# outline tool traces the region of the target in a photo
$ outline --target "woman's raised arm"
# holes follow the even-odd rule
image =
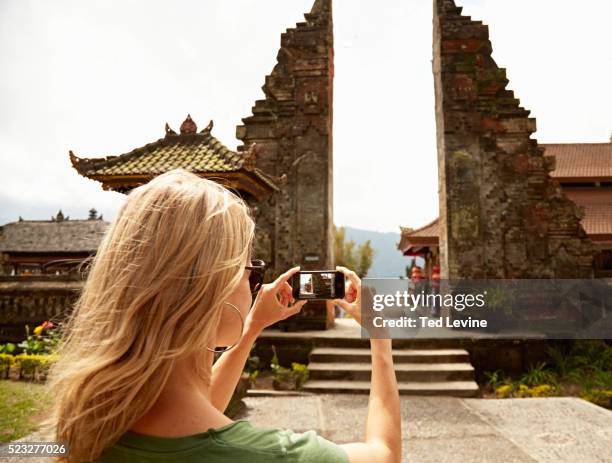
[[[401,459],[401,422],[399,392],[393,363],[391,339],[370,339],[372,364],[371,386],[364,442],[342,444],[341,447],[345,449],[349,456],[350,463],[399,463]],[[357,320],[361,325],[361,281],[355,273],[343,267],[336,268],[343,272],[349,281],[347,292],[345,299],[336,300],[333,302],[339,305]]]
[[[289,306],[292,299],[292,289],[288,282],[292,275],[301,269],[296,267],[289,270],[280,276],[272,283],[263,285],[258,293],[253,305],[245,320],[244,331],[239,343],[231,350],[223,354],[214,364],[212,370],[210,400],[214,407],[219,411],[224,412],[230,401],[248,358],[252,345],[263,329],[275,323],[299,312],[306,301],[301,301]]]

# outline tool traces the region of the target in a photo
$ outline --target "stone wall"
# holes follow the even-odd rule
[[[262,87],[266,99],[256,101],[251,116],[243,119],[243,125],[237,127],[237,137],[244,142],[238,151],[244,151],[253,143],[257,144],[257,166],[267,173],[285,180],[281,191],[258,205],[256,209],[257,231],[256,255],[272,265],[270,276],[275,276],[293,266],[300,265],[304,268],[319,269],[329,268],[333,264],[332,165],[333,34],[331,0],[316,0],[310,13],[305,14],[305,20],[283,33],[276,64]],[[324,328],[332,322],[321,304],[309,302],[296,322],[300,328]]]
[[[543,156],[543,150],[531,136],[536,130],[536,122],[507,87],[506,71],[498,67],[491,55],[492,49],[487,26],[460,14],[462,10],[451,0],[434,0],[433,63],[435,85],[440,205],[440,258],[442,278],[592,278],[593,246],[580,224],[582,210],[563,195],[559,183],[548,175],[554,169],[553,158]]]
[[[0,276],[0,343],[11,342],[19,342],[25,339],[25,326],[29,325],[31,330],[36,326],[46,320],[57,322],[63,321],[69,316],[83,286],[83,282],[80,277],[73,275],[42,275],[38,276]]]

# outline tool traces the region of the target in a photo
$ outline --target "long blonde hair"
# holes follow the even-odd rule
[[[60,360],[50,370],[48,382],[53,403],[43,430],[70,446],[69,456],[59,461],[78,462],[95,460],[154,405],[168,379],[176,360],[185,356],[194,356],[194,369],[204,383],[211,383],[206,364],[206,348],[210,346],[220,319],[223,302],[236,288],[250,253],[254,231],[254,224],[247,206],[239,197],[217,184],[181,169],[174,169],[131,191],[105,236],[93,260],[83,289],[66,324],[66,330],[59,349]]]

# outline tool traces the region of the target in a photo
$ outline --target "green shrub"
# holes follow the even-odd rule
[[[550,347],[548,352],[549,356],[547,363],[541,362],[532,367],[516,381],[504,375],[502,371],[489,372],[485,373],[488,384],[498,398],[519,397],[546,397],[563,393],[565,388],[572,394],[607,408],[612,408],[612,347],[602,340],[577,340],[570,345]]]
[[[521,377],[520,382],[525,384],[529,386],[537,386],[541,384],[557,384],[558,380],[557,376],[554,372],[547,368],[546,363],[542,362],[532,367]]]
[[[504,374],[502,370],[497,370],[493,372],[484,372],[485,376],[487,379],[487,383],[492,390],[496,390],[498,387],[504,383]]]
[[[541,384],[531,387],[526,384],[519,382],[512,382],[503,384],[495,388],[495,394],[497,398],[515,398],[538,397],[549,397],[557,394],[558,390],[557,386],[550,384]]]
[[[19,379],[36,380],[46,379],[47,374],[52,363],[56,361],[58,357],[57,355],[35,355],[21,354],[13,357],[13,365],[19,370]]]
[[[604,389],[590,389],[592,390],[585,391],[581,393],[581,398],[588,401],[600,406],[610,409],[612,409],[612,390]]]
[[[308,380],[309,375],[309,371],[307,366],[299,363],[293,362],[292,365],[292,371],[295,377],[295,381],[296,389],[301,389],[306,381]]]
[[[275,346],[272,346],[273,351],[273,355],[270,366],[272,371],[273,379],[273,386],[275,389],[286,390],[290,390],[301,389],[308,378],[309,372],[306,365],[295,362],[291,363],[291,368],[287,368],[280,365],[276,351]]]
[[[8,343],[4,344],[0,344],[0,354],[12,354],[14,353],[16,349],[16,345],[12,343]]]
[[[511,384],[504,384],[495,388],[495,394],[497,398],[508,398],[512,396],[513,389],[513,385]]]
[[[14,360],[14,356],[7,354],[0,354],[0,379],[5,379],[9,377],[10,368],[13,366]]]

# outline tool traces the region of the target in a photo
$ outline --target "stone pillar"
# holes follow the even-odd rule
[[[593,246],[580,224],[582,211],[562,193],[560,186],[548,173],[554,169],[554,159],[543,156],[543,150],[531,136],[536,130],[536,123],[511,90],[505,89],[508,83],[505,70],[498,67],[492,56],[492,49],[487,26],[461,14],[462,9],[451,0],[434,0],[433,48],[439,176],[441,277],[454,279],[505,278],[592,278]]]
[[[237,137],[244,142],[238,151],[244,151],[253,143],[257,144],[257,167],[274,176],[286,178],[281,191],[260,204],[256,210],[257,230],[256,253],[272,265],[271,276],[275,276],[293,266],[300,265],[305,269],[327,269],[333,266],[332,159],[333,33],[331,0],[316,0],[310,13],[305,15],[306,22],[301,22],[281,35],[281,45],[274,68],[262,88],[266,99],[256,101],[251,116],[243,119],[243,125],[237,127]],[[281,324],[282,329],[324,329],[333,325],[333,314],[321,303],[310,301],[301,314]]]

